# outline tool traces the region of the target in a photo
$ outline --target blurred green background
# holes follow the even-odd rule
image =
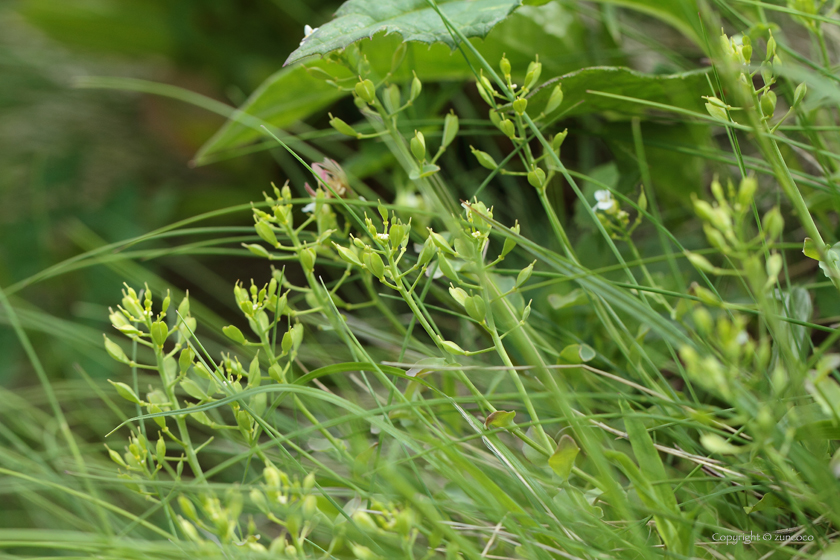
[[[300,42],[305,24],[315,26],[330,19],[340,1],[231,0],[27,0],[0,2],[0,285],[15,293],[9,294],[50,373],[71,376],[72,362],[93,360],[86,366],[96,372],[108,305],[117,300],[123,275],[100,266],[83,269],[15,290],[34,274],[104,242],[119,241],[203,212],[260,199],[269,181],[286,179],[271,155],[265,152],[193,169],[189,160],[225,119],[177,100],[119,91],[74,88],[74,81],[85,76],[131,77],[176,85],[236,107],[278,68]],[[220,279],[213,259],[184,257],[143,262],[143,266],[185,287],[219,288],[218,295],[229,300],[231,281],[248,275],[227,268],[228,275]],[[12,330],[0,328],[0,385],[30,384],[31,369]],[[246,210],[213,225],[249,225],[250,217]],[[67,321],[45,320],[45,313]],[[8,321],[0,312],[0,325]]]

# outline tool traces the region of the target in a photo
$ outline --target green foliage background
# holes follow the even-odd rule
[[[7,300],[0,317],[0,556],[387,558],[836,558],[839,389],[837,382],[838,253],[838,3],[658,0],[438,3],[470,40],[456,39],[424,1],[198,0],[11,0],[0,5],[0,285]],[[171,402],[199,404],[208,416],[166,417],[174,433],[162,473],[145,480],[121,446],[142,431],[154,447],[157,419],[126,420],[149,411],[147,390],[173,374],[162,349],[184,360]],[[145,326],[137,362],[155,364],[130,376],[137,347],[113,329],[124,283],[152,289],[156,314],[167,289],[173,296],[168,316]],[[298,232],[279,217],[289,211],[298,227],[317,181],[307,166],[327,158],[339,161],[351,193]],[[277,280],[264,308],[288,287],[289,311],[278,318],[279,337],[259,328],[247,291],[231,293],[235,283],[266,285]],[[495,101],[519,128],[509,139],[492,122],[475,73],[492,78],[504,56],[512,70]],[[393,270],[383,223],[402,236],[410,294],[378,269],[370,248]],[[810,541],[721,544],[712,535],[750,533],[810,537]],[[542,75],[529,86],[527,117],[508,104],[538,56]],[[762,96],[773,78],[773,113],[738,89],[742,70]],[[489,241],[488,262],[516,239],[517,247],[488,269],[464,232]],[[427,282],[419,249],[425,241],[447,278]],[[430,167],[450,110],[461,129]],[[544,185],[530,159],[489,170],[516,150],[537,155]],[[365,102],[359,74],[396,103]],[[217,376],[238,376],[249,392],[247,404]],[[569,130],[556,155],[539,144],[538,125],[548,141]],[[301,519],[313,521],[309,540],[290,538]],[[198,339],[176,319],[175,307],[198,323]],[[285,506],[278,522],[261,503],[266,497]],[[370,33],[407,6],[415,11],[389,21],[388,35]],[[341,135],[334,117],[353,125],[361,137]],[[740,65],[744,44],[753,49],[753,67]],[[274,463],[295,482],[275,484]],[[559,83],[564,95],[561,107],[548,110]],[[425,135],[425,154],[417,157],[418,130]],[[737,40],[721,47],[719,28]],[[447,236],[432,243],[426,225]],[[101,332],[119,344],[104,351]],[[215,437],[198,459],[197,443]],[[305,25],[320,28],[302,42]]]

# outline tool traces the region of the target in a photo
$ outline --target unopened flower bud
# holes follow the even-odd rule
[[[511,70],[511,64],[504,54],[500,61],[500,68],[504,76],[510,76]]]

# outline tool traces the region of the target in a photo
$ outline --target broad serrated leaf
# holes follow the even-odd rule
[[[582,69],[548,81],[529,96],[528,112],[536,116],[544,110],[556,84],[561,83],[564,94],[564,101],[553,113],[569,116],[588,113],[608,111],[625,114],[639,115],[649,110],[642,105],[631,101],[602,96],[592,92],[601,92],[670,105],[699,112],[704,111],[702,100],[697,93],[706,83],[706,70],[693,71],[669,75],[651,75],[620,67],[593,67]]]
[[[455,47],[452,36],[439,15],[426,0],[348,0],[337,10],[335,18],[305,38],[300,47],[289,56],[285,64],[293,63],[309,56],[326,54],[344,48],[357,41],[372,37],[378,33],[398,33],[404,41],[416,41],[430,44],[440,42]],[[438,7],[454,25],[467,37],[483,37],[498,23],[506,17],[521,4],[521,0],[437,0]]]

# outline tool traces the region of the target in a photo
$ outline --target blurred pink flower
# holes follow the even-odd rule
[[[322,163],[313,163],[311,167],[315,174],[321,182],[329,187],[325,189],[327,198],[333,196],[331,190],[335,192],[339,197],[344,198],[350,189],[347,177],[344,171],[336,161],[325,157]],[[308,193],[314,197],[317,193],[306,182],[305,187]]]

